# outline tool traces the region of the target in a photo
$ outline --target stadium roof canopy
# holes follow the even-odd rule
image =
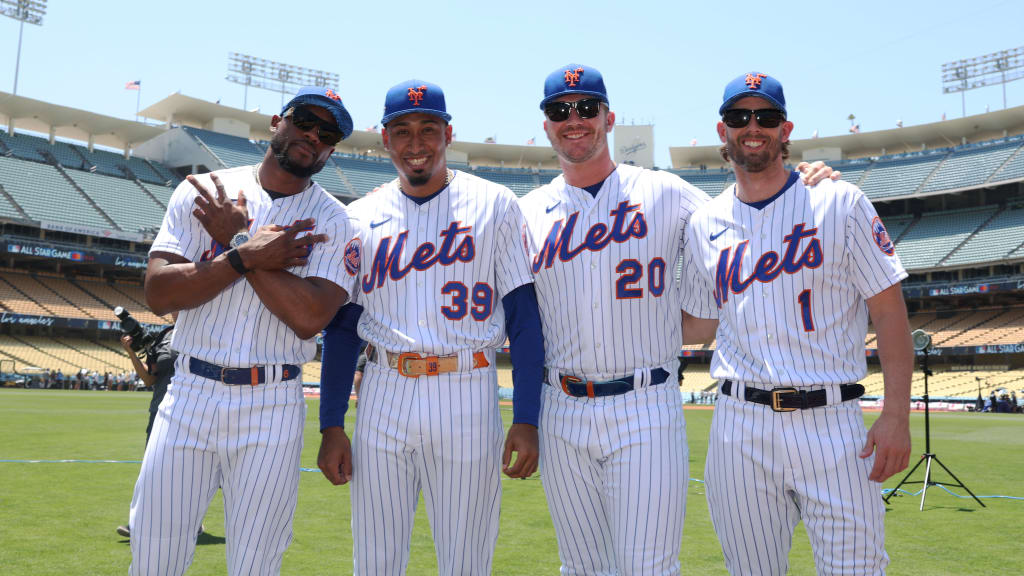
[[[10,131],[12,125],[18,130],[35,132],[72,140],[82,141],[103,146],[124,150],[130,149],[134,144],[143,142],[161,133],[162,128],[128,120],[93,113],[12,94],[0,92],[0,118]]]
[[[790,150],[792,160],[798,160],[802,158],[831,160],[863,158],[957,146],[969,143],[991,140],[1024,133],[1024,105],[977,115],[947,120],[940,122],[876,131],[791,141]],[[670,147],[671,162],[675,169],[694,168],[703,165],[710,167],[719,167],[724,164],[717,144],[712,146],[684,147]]]
[[[273,136],[269,131],[271,116],[259,112],[242,110],[176,93],[140,111],[140,115],[171,125],[184,125],[224,132],[226,124],[222,120],[227,119],[241,130],[233,135],[247,137],[254,140],[268,140]],[[476,165],[519,167],[534,167],[557,168],[557,158],[552,148],[545,146],[526,146],[463,142],[457,140],[450,146],[449,158]],[[374,131],[358,130],[336,147],[343,152],[376,156],[386,156],[380,134]]]

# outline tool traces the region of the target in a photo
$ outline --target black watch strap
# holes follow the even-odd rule
[[[228,261],[232,268],[241,275],[245,275],[249,270],[245,266],[240,255],[236,249],[232,249],[226,252]]]

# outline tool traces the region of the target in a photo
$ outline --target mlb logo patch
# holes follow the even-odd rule
[[[354,237],[346,246],[344,252],[344,265],[347,273],[351,276],[356,276],[359,271],[361,263],[361,239]]]
[[[883,253],[889,256],[894,256],[894,246],[885,227],[880,218],[877,215],[872,222],[872,233],[875,243]]]

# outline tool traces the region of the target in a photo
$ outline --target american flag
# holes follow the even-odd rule
[[[125,84],[125,90],[140,90],[141,86],[141,80],[136,80],[134,81],[130,81]]]
[[[535,143],[535,137],[532,137],[526,141],[526,144],[529,145],[534,145]]]

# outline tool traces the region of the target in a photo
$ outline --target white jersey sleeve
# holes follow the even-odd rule
[[[165,252],[180,255],[193,262],[199,261],[205,249],[204,244],[204,234],[200,223],[193,217],[192,212],[195,208],[195,199],[199,192],[187,181],[182,181],[173,193],[171,198],[160,229],[150,249],[150,253],[159,252]]]
[[[863,297],[867,299],[890,287],[908,276],[895,250],[894,245],[874,207],[864,194],[858,191],[855,202],[848,216],[846,226],[846,239],[848,248],[850,277]]]
[[[496,286],[499,298],[510,293],[519,286],[533,282],[533,277],[530,266],[526,245],[525,221],[518,203],[512,199],[508,204],[498,229],[497,252],[495,263],[496,279]]]
[[[362,253],[362,232],[357,220],[349,216],[339,202],[331,198],[337,205],[337,209],[329,210],[330,200],[316,217],[317,233],[327,234],[327,241],[313,245],[306,265],[292,270],[299,277],[316,277],[326,279],[345,290],[349,302],[356,288]]]
[[[699,251],[700,241],[697,235],[706,229],[694,216],[686,229],[683,250],[682,297],[682,309],[696,318],[717,319],[719,315],[714,293],[713,280],[708,274],[706,269],[703,265],[703,257]]]

